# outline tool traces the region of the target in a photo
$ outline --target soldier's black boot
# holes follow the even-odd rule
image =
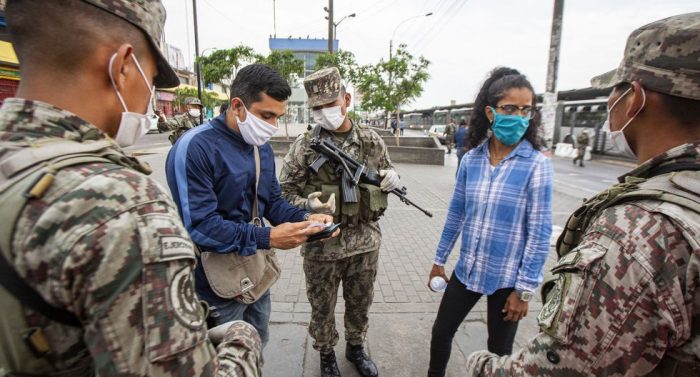
[[[374,363],[366,353],[362,344],[358,345],[352,345],[348,343],[346,349],[346,358],[354,364],[361,376],[366,377],[378,377],[378,371],[376,366]]]
[[[332,351],[326,352],[320,352],[320,361],[321,377],[341,377],[338,367],[335,355],[335,352],[331,350]]]

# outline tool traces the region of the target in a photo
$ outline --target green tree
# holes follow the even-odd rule
[[[304,61],[295,57],[291,50],[276,50],[270,52],[269,56],[260,59],[260,62],[269,66],[275,70],[288,82],[291,87],[294,87],[298,78],[304,76]],[[288,119],[291,114],[289,108],[287,108],[287,112],[284,118],[285,128],[285,134],[287,139],[289,138],[288,129]]]
[[[342,78],[347,81],[354,83],[356,83],[358,67],[353,52],[341,50],[334,53],[325,52],[317,57],[315,68],[317,70],[328,67],[337,67]]]
[[[197,88],[180,87],[175,90],[175,102],[177,106],[184,106],[185,100],[188,97],[193,97],[197,98]],[[214,93],[206,90],[202,90],[202,102],[203,106],[210,109],[214,109],[224,102],[217,97]]]
[[[356,88],[363,94],[363,109],[369,111],[382,110],[388,113],[396,113],[397,128],[400,123],[400,110],[401,106],[407,105],[422,93],[424,84],[429,78],[428,67],[430,62],[422,56],[415,57],[407,51],[405,44],[401,44],[393,57],[387,61],[381,60],[376,64],[365,65],[358,69]],[[399,145],[398,131],[397,134],[396,144]]]
[[[229,89],[230,84],[240,68],[249,63],[260,59],[260,55],[256,54],[253,48],[244,45],[240,45],[229,49],[216,50],[207,56],[202,56],[198,58],[197,62],[200,66],[202,78],[205,83],[213,83],[221,85],[226,94],[230,96]]]

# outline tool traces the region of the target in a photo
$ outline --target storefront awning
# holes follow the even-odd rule
[[[0,41],[0,63],[4,63],[13,66],[18,66],[19,64],[17,57],[11,43],[3,41]]]

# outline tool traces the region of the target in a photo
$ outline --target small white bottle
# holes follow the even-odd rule
[[[430,284],[430,288],[435,292],[444,292],[446,288],[447,284],[447,283],[443,277],[439,276],[436,276],[431,279]]]

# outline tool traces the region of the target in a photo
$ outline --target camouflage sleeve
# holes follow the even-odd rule
[[[306,163],[306,154],[309,148],[305,134],[301,134],[293,143],[289,151],[283,160],[279,181],[282,192],[282,197],[296,207],[305,208],[307,198],[302,195],[307,181],[309,177],[308,167]]]
[[[193,246],[180,222],[174,206],[163,200],[137,206],[123,212],[85,233],[77,241],[63,268],[64,281],[72,284],[65,290],[73,293],[73,304],[85,327],[85,341],[94,361],[97,375],[164,376],[181,375],[183,370],[191,371],[192,375],[211,375],[216,369],[216,358],[213,348],[207,339],[204,311],[194,292],[193,269],[195,262]]]
[[[483,351],[472,354],[467,361],[467,376],[542,376],[557,377],[617,375],[621,373],[637,376],[646,375],[655,369],[667,351],[688,341],[691,326],[684,298],[682,275],[692,253],[692,249],[679,230],[664,216],[645,211],[633,204],[606,209],[589,229],[579,247],[561,258],[553,269],[554,278],[545,303],[537,319],[542,332],[515,354],[502,357]]]
[[[222,343],[217,346],[219,357],[219,367],[217,371],[217,376],[256,377],[260,375],[262,356],[262,344],[261,339],[255,328],[251,325],[243,321],[235,321],[227,330]]]

